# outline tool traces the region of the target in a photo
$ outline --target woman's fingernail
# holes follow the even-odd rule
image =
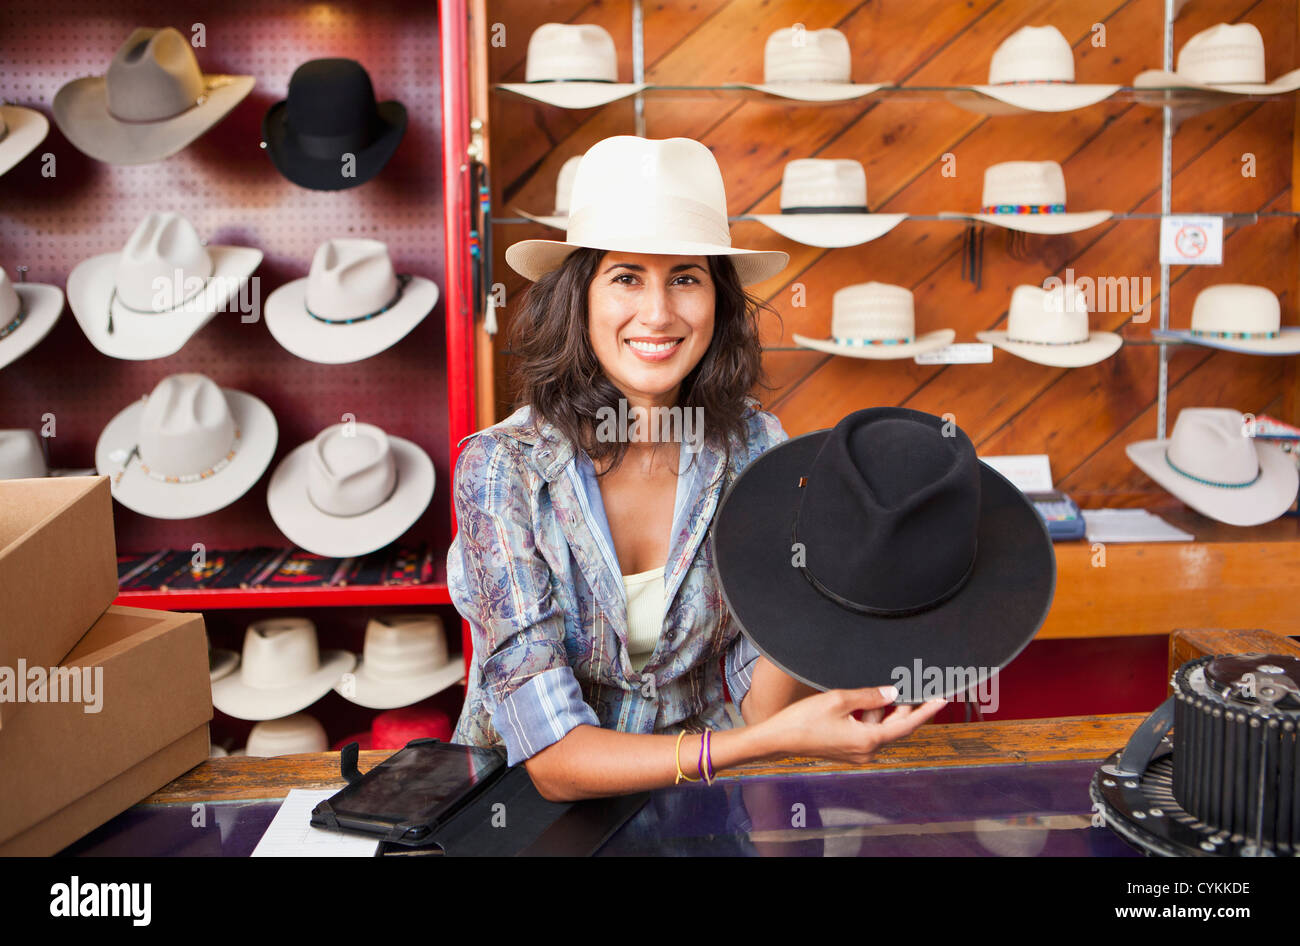
[[[892,703],[897,699],[899,692],[897,688],[892,685],[879,687],[879,692],[882,698]]]

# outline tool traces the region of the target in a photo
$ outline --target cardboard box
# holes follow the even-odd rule
[[[0,853],[53,853],[208,758],[207,725],[213,713],[203,616],[112,606],[101,616],[61,663],[62,669],[76,669],[81,693],[74,694],[73,676],[63,673],[57,685],[61,702],[32,702],[0,735]],[[46,695],[56,692],[52,673]]]
[[[47,668],[60,662],[111,604],[118,592],[111,495],[107,476],[0,480],[0,673],[18,674],[19,663]],[[4,730],[15,716],[26,708],[25,703],[7,702],[0,695],[0,731]]]

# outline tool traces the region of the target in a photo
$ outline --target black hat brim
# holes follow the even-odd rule
[[[949,685],[962,677],[947,668],[970,668],[991,673],[1007,665],[1026,647],[1046,618],[1055,590],[1056,564],[1050,535],[1035,508],[1011,482],[981,462],[981,501],[976,562],[968,580],[955,595],[932,610],[909,616],[877,617],[854,612],[822,596],[794,563],[792,525],[799,499],[799,478],[807,475],[829,431],[823,430],[788,440],[762,454],[741,473],[723,498],[712,528],[716,567],[726,603],[743,631],[761,653],[792,677],[821,690],[895,684],[894,668],[904,668],[910,677],[918,665],[944,672],[943,692],[927,690],[915,698],[951,697],[965,687]]]
[[[359,186],[376,176],[393,156],[403,137],[407,123],[406,109],[399,101],[380,102],[377,106],[382,128],[374,141],[356,153],[356,177],[344,177],[340,172],[340,159],[315,157],[304,153],[287,126],[287,100],[282,100],[269,108],[263,119],[262,135],[272,162],[284,177],[302,187],[317,190],[340,190]]]

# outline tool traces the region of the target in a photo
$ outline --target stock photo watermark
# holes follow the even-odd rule
[[[705,433],[703,408],[674,406],[646,408],[638,405],[629,405],[625,398],[620,398],[617,407],[606,405],[596,411],[597,425],[595,435],[599,443],[682,443],[688,451],[696,452],[703,447]]]
[[[25,658],[19,658],[16,667],[0,667],[0,703],[83,703],[83,713],[98,714],[103,708],[103,667],[56,667],[28,666]]]
[[[898,691],[898,702],[915,703],[944,698],[957,701],[975,703],[983,712],[996,713],[1000,704],[997,668],[925,665],[921,658],[916,658],[911,666],[898,666],[891,670],[891,681]]]
[[[254,276],[244,279],[222,276],[201,277],[195,274],[187,275],[178,268],[171,277],[163,276],[155,277],[151,284],[152,293],[151,304],[155,312],[205,313],[210,312],[239,312],[242,322],[251,323],[259,320],[261,309],[260,277]]]

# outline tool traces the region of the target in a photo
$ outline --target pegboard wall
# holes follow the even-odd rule
[[[273,464],[249,493],[228,508],[200,519],[173,521],[151,519],[114,505],[119,550],[286,544],[266,511],[266,484],[280,458],[346,413],[420,444],[435,461],[437,480],[434,501],[404,541],[429,541],[444,549],[450,536],[442,153],[442,86],[437,3],[399,0],[318,4],[256,0],[220,4],[7,0],[0,12],[4,50],[0,68],[0,100],[37,109],[50,118],[50,134],[34,152],[0,179],[0,263],[16,281],[18,266],[28,266],[27,280],[63,286],[69,273],[83,258],[120,250],[139,221],[150,211],[177,211],[188,217],[208,243],[254,246],[265,254],[258,272],[261,301],[282,284],[307,274],[316,247],[331,237],[363,236],[386,241],[397,270],[431,277],[444,293],[433,313],[392,349],[352,365],[319,365],[281,349],[261,320],[245,324],[237,312],[220,313],[172,357],[142,363],[113,359],[94,350],[67,307],[55,328],[39,345],[0,372],[0,428],[40,428],[44,414],[55,415],[49,462],[59,468],[91,467],[98,433],[114,415],[171,373],[195,371],[264,399],[278,417],[279,441]],[[202,24],[207,46],[194,50],[203,72],[253,75],[257,86],[230,114],[178,155],[150,165],[112,166],[82,155],[59,133],[50,106],[60,86],[79,77],[104,74],[116,50],[134,28],[172,26],[190,36]],[[407,107],[408,127],[398,151],[379,175],[357,188],[335,192],[306,191],[281,177],[260,145],[262,115],[285,96],[291,74],[303,61],[325,57],[352,57],[368,69],[379,100],[397,99]],[[53,156],[54,176],[42,175],[45,153]]]

